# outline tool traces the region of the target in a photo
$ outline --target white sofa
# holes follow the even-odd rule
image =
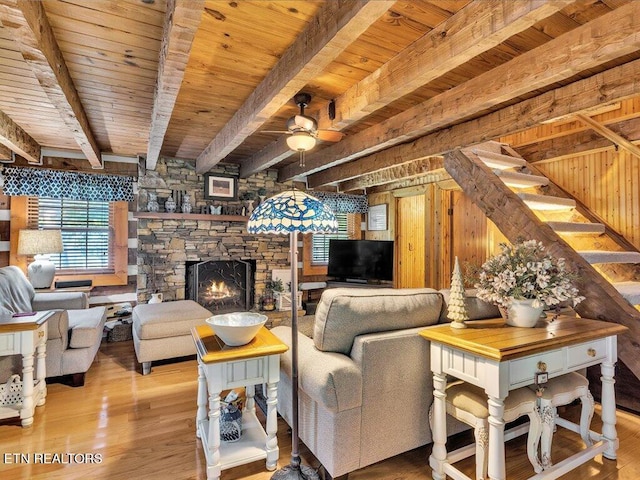
[[[89,307],[87,294],[80,292],[36,292],[22,271],[16,266],[0,267],[0,315],[9,315],[20,312],[56,310],[56,314],[47,320],[46,371],[46,378],[67,376],[73,386],[83,386],[85,373],[91,366],[101,342],[103,329],[106,318],[106,307]],[[14,372],[19,371],[20,356],[0,358],[0,381],[4,381]]]
[[[442,293],[432,289],[361,289],[337,288],[324,291],[316,311],[313,340],[299,333],[299,437],[322,464],[329,476],[337,477],[431,442],[428,414],[433,398],[433,389],[428,342],[417,333],[426,327],[446,321],[446,306]],[[278,385],[278,412],[291,425],[291,349],[282,356],[280,381]],[[467,302],[471,319],[497,316],[497,309],[471,297]],[[271,331],[291,347],[291,327],[279,326]],[[469,428],[452,419],[448,430],[450,434]]]

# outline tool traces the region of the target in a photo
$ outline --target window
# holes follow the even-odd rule
[[[303,275],[326,275],[326,268],[328,261],[330,239],[348,239],[359,238],[360,234],[360,214],[337,213],[336,217],[338,221],[338,232],[329,234],[318,234],[304,235],[303,248]]]
[[[11,248],[10,263],[26,269],[28,257],[16,255],[19,229],[61,229],[65,252],[58,255],[50,255],[51,260],[57,265],[56,278],[67,280],[91,279],[94,286],[117,285],[126,285],[128,278],[128,202],[124,201],[109,202],[43,198],[20,196],[13,196],[11,204]]]
[[[56,266],[60,274],[71,273],[114,273],[114,242],[115,234],[113,226],[114,209],[110,202],[43,198],[30,197],[28,206],[29,212],[29,227],[40,229],[61,229],[64,251],[59,254],[50,255],[50,259]]]

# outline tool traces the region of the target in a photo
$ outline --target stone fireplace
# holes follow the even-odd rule
[[[186,290],[185,297],[197,302],[215,314],[239,311],[247,311],[252,308],[254,295],[254,281],[255,261],[231,260],[210,260],[201,262],[186,262]]]

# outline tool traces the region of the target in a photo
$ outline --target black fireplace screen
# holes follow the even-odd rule
[[[253,269],[250,262],[238,260],[226,261],[210,261],[188,263],[186,267],[186,297],[197,302],[215,314],[251,310],[252,304],[254,283],[253,278]]]

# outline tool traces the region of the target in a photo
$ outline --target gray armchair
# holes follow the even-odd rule
[[[20,312],[53,310],[57,312],[47,320],[46,377],[71,376],[71,383],[75,386],[83,386],[85,372],[90,368],[101,342],[103,329],[106,318],[106,307],[89,307],[88,296],[82,292],[36,292],[23,273],[17,266],[0,267],[0,314],[7,315]],[[16,368],[15,362],[20,362],[20,358],[7,358],[0,361],[0,381],[6,380]]]

